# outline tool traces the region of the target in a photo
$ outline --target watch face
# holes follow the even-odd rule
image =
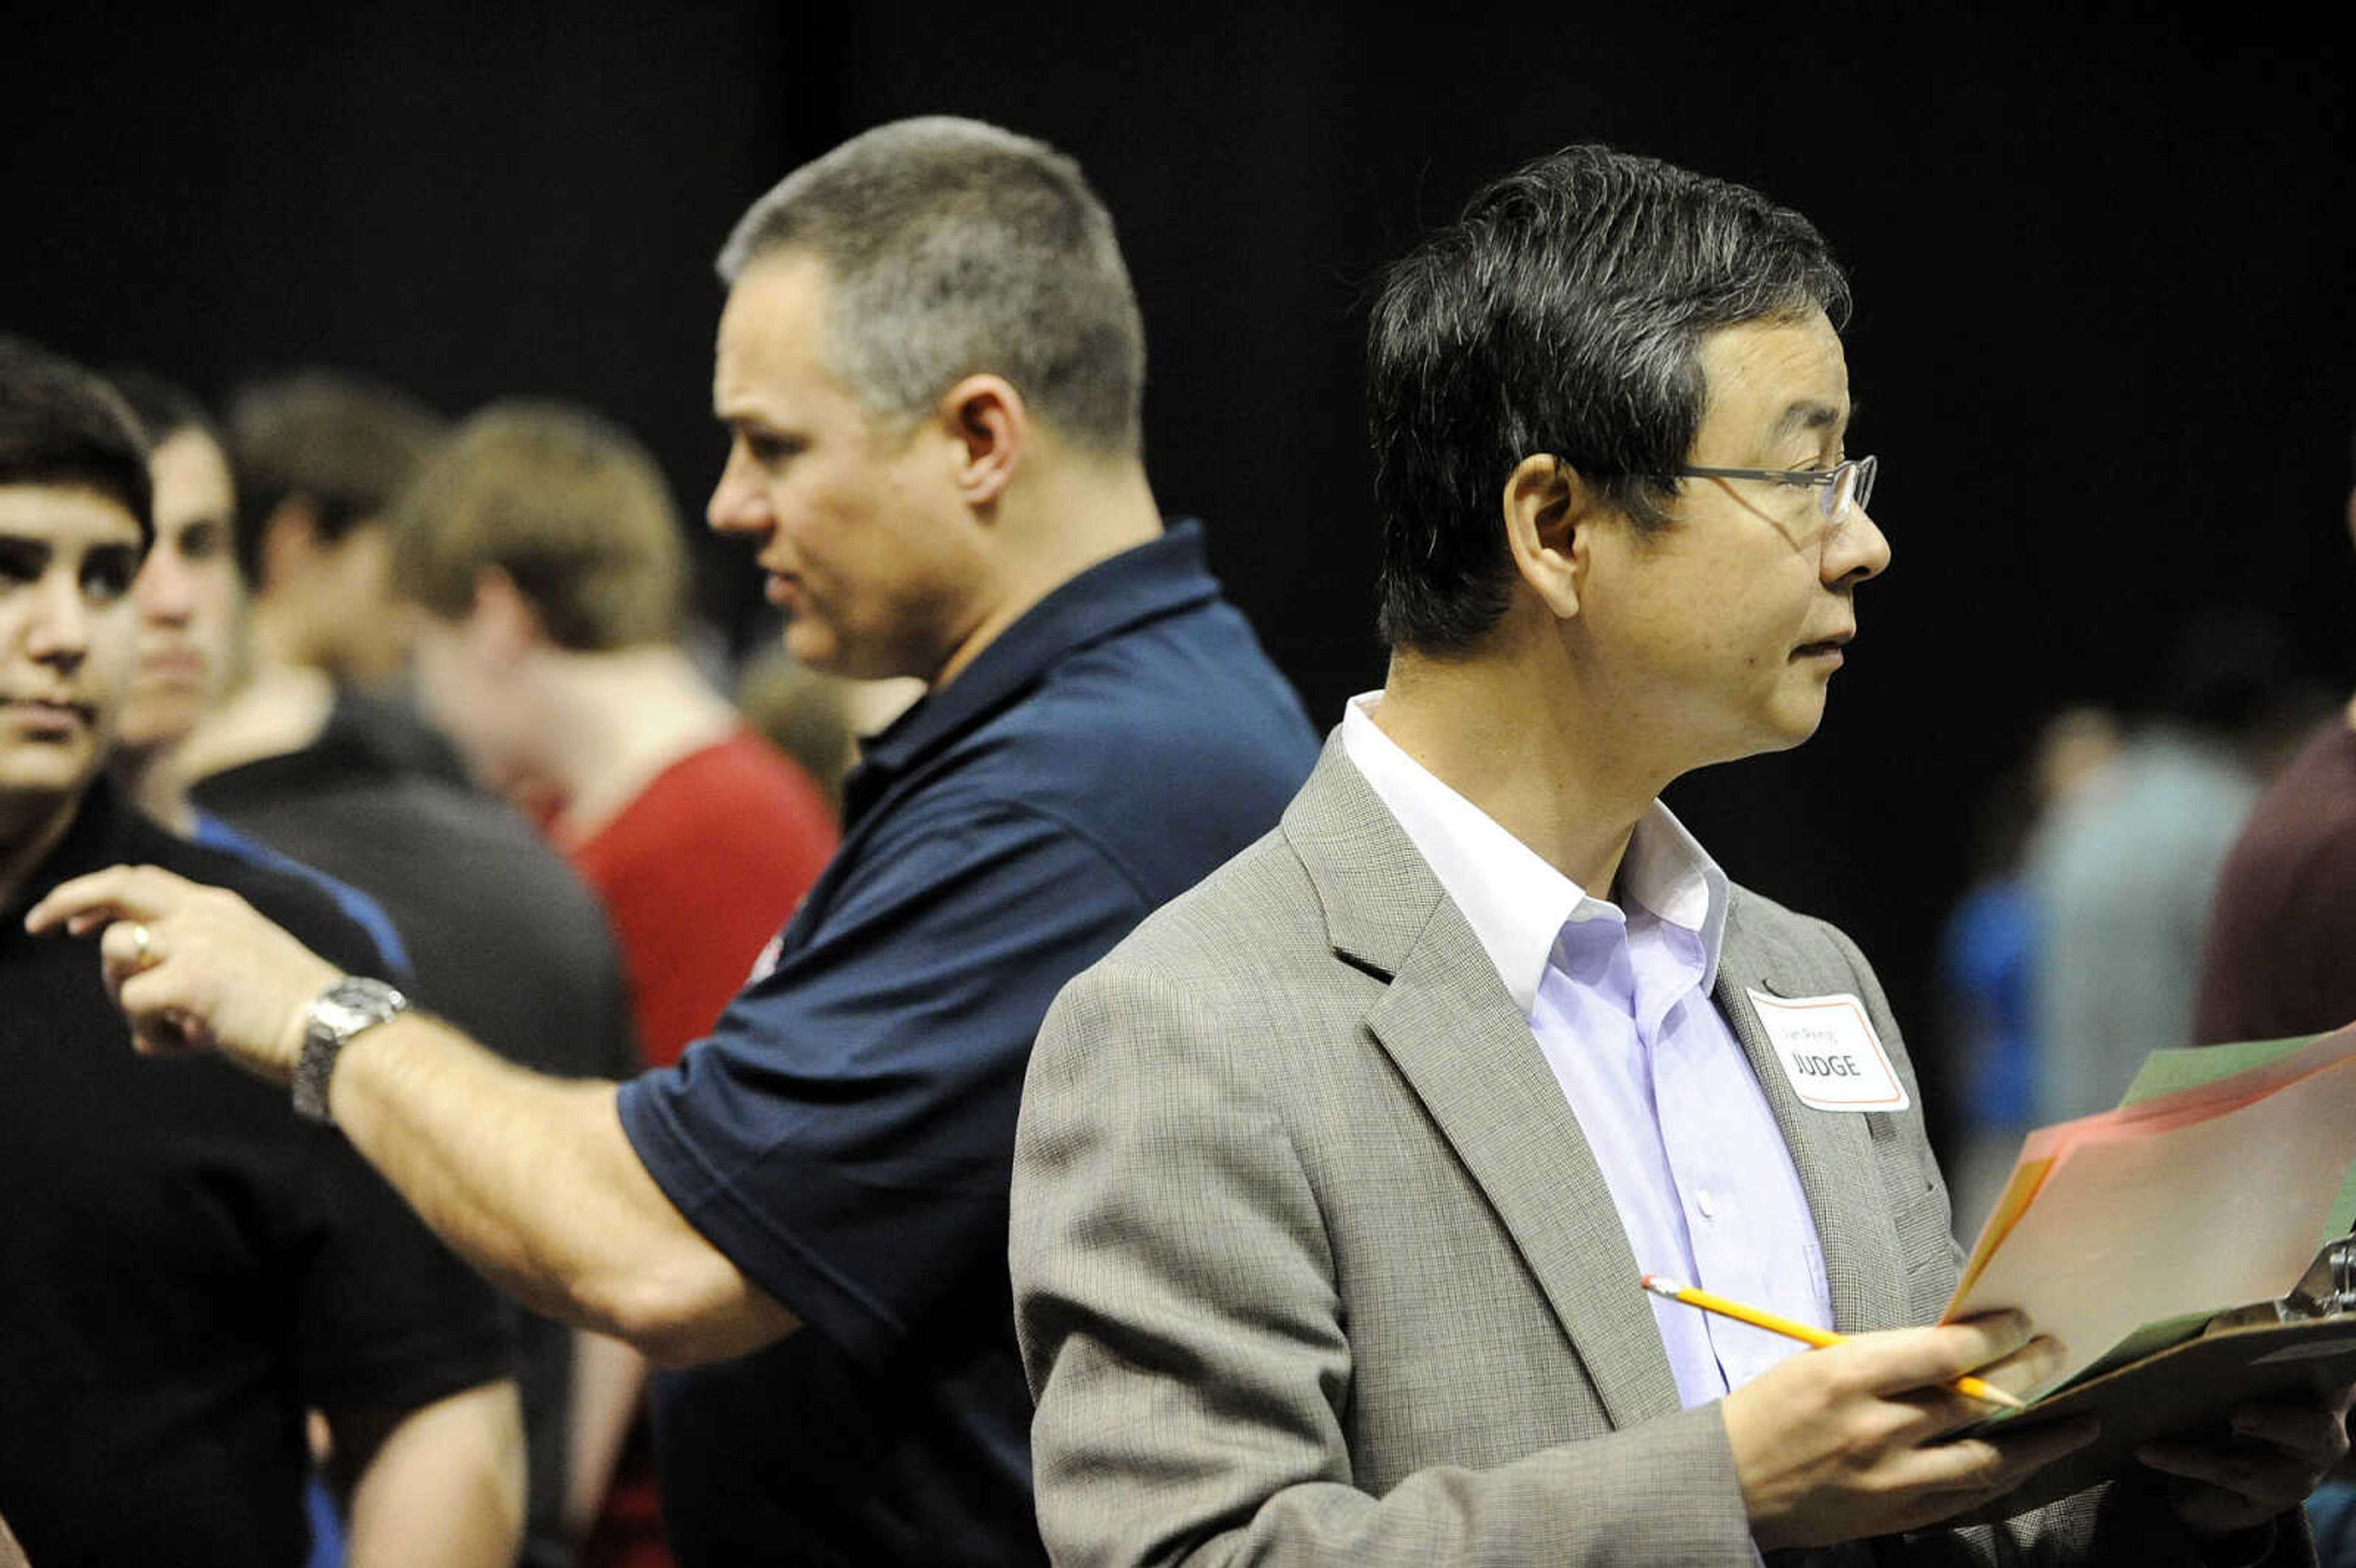
[[[398,990],[381,981],[364,977],[348,977],[329,988],[311,1003],[304,1041],[292,1077],[293,1104],[299,1114],[321,1121],[331,1120],[327,1102],[327,1086],[337,1059],[345,1044],[363,1030],[394,1018],[405,1008],[408,1001]]]
[[[369,1015],[351,1006],[339,997],[331,995],[319,999],[315,1008],[315,1015],[319,1024],[330,1032],[339,1036],[348,1036],[370,1021]]]
[[[315,1003],[315,1014],[326,1027],[344,1036],[372,1024],[387,1021],[406,1008],[406,998],[396,989],[384,982],[364,977],[349,977],[333,987]]]

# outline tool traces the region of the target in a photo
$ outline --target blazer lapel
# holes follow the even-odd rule
[[[1899,1255],[1891,1219],[1880,1207],[1887,1198],[1875,1157],[1868,1115],[1815,1110],[1800,1102],[1745,992],[1752,988],[1777,997],[1811,996],[1853,988],[1853,980],[1768,948],[1744,929],[1739,891],[1726,927],[1714,999],[1747,1055],[1783,1137],[1807,1200],[1822,1251],[1837,1331],[1848,1334],[1907,1320],[1906,1260]]]
[[[1365,1020],[1377,1042],[1410,1086],[1505,1227],[1578,1354],[1612,1423],[1621,1428],[1677,1412],[1680,1400],[1612,1197],[1563,1094],[1478,940],[1404,833],[1342,752],[1337,735],[1285,820],[1285,829],[1321,892],[1336,955],[1390,982]]]

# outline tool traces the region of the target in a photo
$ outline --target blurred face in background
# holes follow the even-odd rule
[[[410,608],[413,689],[422,709],[455,746],[477,784],[537,816],[553,810],[552,787],[534,760],[535,699],[521,670],[532,649],[527,617],[512,588],[502,583],[498,591],[479,595],[476,607],[464,618],[446,618],[418,607]]]
[[[409,659],[412,617],[391,589],[390,527],[379,518],[362,518],[332,541],[322,536],[307,507],[291,501],[266,528],[262,575],[298,662],[313,666],[341,680],[367,688],[384,686],[401,677]]]
[[[139,750],[172,745],[182,740],[228,686],[236,669],[244,592],[235,559],[231,531],[235,499],[230,467],[220,448],[199,429],[176,431],[155,447],[151,462],[156,537],[133,589],[137,622],[134,668],[119,725],[118,743]]]
[[[141,561],[138,521],[117,499],[72,485],[0,485],[0,831],[22,827],[27,812],[50,814],[78,797],[102,763],[131,666],[134,625],[130,593]]]

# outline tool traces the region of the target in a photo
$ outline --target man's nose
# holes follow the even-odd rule
[[[185,622],[192,613],[193,606],[189,574],[176,549],[162,546],[151,550],[134,584],[134,599],[144,621],[177,624]]]
[[[1822,556],[1822,577],[1828,585],[1853,584],[1880,574],[1889,566],[1891,551],[1888,540],[1863,505],[1853,505],[1847,514],[1827,532]]]
[[[90,610],[80,586],[70,572],[48,572],[37,588],[28,633],[28,650],[37,660],[70,666],[77,664],[88,651],[90,639]]]
[[[707,526],[714,532],[723,534],[754,534],[766,531],[767,522],[755,476],[748,471],[751,466],[739,443],[733,445],[706,507]]]

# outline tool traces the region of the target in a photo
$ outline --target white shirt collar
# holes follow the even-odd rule
[[[1398,821],[1470,924],[1518,1008],[1528,1017],[1558,933],[1567,923],[1624,916],[1617,907],[1590,895],[1405,752],[1372,721],[1382,693],[1371,691],[1350,699],[1341,726],[1344,750]],[[1705,954],[1704,995],[1714,987],[1729,896],[1725,875],[1668,809],[1656,799],[1634,829],[1620,879],[1628,897],[1662,920],[1696,934]]]

